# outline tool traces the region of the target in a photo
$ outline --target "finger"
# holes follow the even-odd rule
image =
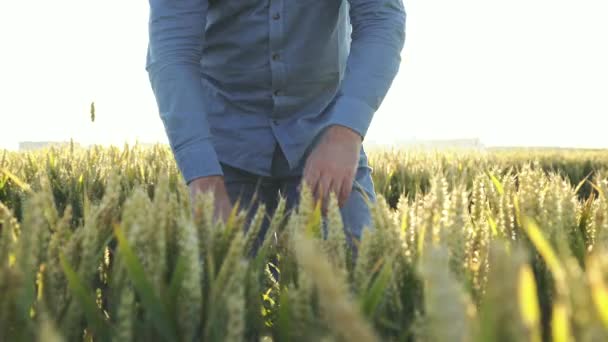
[[[333,179],[328,175],[322,177],[320,182],[321,186],[319,190],[319,196],[321,201],[323,213],[325,213],[327,208],[328,200],[330,191],[332,191],[332,189]]]
[[[342,185],[340,195],[341,200],[340,203],[340,207],[343,207],[348,199],[351,193],[354,179],[354,177],[348,176],[350,177],[346,177]]]
[[[303,175],[308,176],[312,176],[313,172],[318,170],[318,168],[314,167],[314,160],[309,157],[311,156],[309,156],[306,161],[305,164],[303,171]]]
[[[320,177],[319,183],[319,187],[317,190],[317,194],[319,198],[319,199],[324,200],[327,198],[328,194],[331,189],[332,181],[332,179],[330,175],[325,174]]]
[[[320,175],[318,171],[308,170],[303,174],[303,179],[306,184],[309,188],[310,191],[314,194],[315,189],[317,186],[318,181]]]
[[[322,190],[323,185],[322,182],[322,177],[320,174],[316,181],[314,187],[311,187],[311,191],[315,204],[320,198]]]
[[[341,194],[344,183],[344,179],[342,179],[340,180],[335,182],[333,187],[333,191],[336,197],[337,203],[338,201],[338,206],[341,207]]]
[[[316,205],[316,204],[319,199],[319,189],[322,185],[320,184],[321,180],[320,177],[322,176],[318,173],[315,173],[314,176],[309,178],[310,179],[307,183],[314,205]]]

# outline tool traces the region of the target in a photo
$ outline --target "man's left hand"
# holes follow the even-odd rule
[[[307,159],[303,173],[303,177],[313,193],[315,201],[321,200],[323,214],[325,214],[327,209],[327,204],[330,192],[334,192],[338,199],[339,206],[342,207],[350,195],[357,169],[362,141],[362,137],[356,132],[344,126],[337,125],[333,125],[327,128],[320,140]]]

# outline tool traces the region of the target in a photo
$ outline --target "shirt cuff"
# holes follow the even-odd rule
[[[375,110],[365,102],[356,98],[345,96],[340,96],[336,101],[330,111],[329,125],[336,124],[350,128],[356,132],[364,139],[374,114]]]
[[[174,151],[175,158],[186,183],[188,184],[196,178],[215,175],[219,175],[223,176],[223,171],[220,164],[215,150],[210,140],[206,140],[196,144],[183,148],[178,151]]]

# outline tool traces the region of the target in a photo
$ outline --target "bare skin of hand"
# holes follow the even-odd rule
[[[233,206],[229,198],[225,185],[223,176],[213,175],[215,176],[210,176],[198,178],[189,183],[190,197],[192,202],[198,192],[205,192],[212,191],[214,194],[214,220],[222,219],[226,223]]]
[[[323,214],[326,214],[328,198],[330,192],[335,193],[340,207],[345,204],[351,192],[358,164],[362,138],[358,133],[344,126],[336,125],[331,125],[324,133],[319,142],[315,147],[307,159],[303,173],[303,178],[313,193],[315,202],[320,200]]]

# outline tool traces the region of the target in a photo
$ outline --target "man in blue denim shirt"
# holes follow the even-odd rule
[[[287,197],[288,209],[297,204],[299,181],[305,181],[325,207],[330,190],[337,195],[347,235],[359,238],[364,226],[370,224],[370,214],[365,205],[364,194],[375,201],[375,194],[366,155],[361,145],[373,116],[386,94],[398,70],[405,38],[405,13],[402,0],[150,0],[149,34],[146,67],[167,135],[178,166],[193,195],[199,191],[214,191],[217,216],[225,219],[236,199],[241,198],[241,206],[250,204],[253,212],[259,199],[271,213],[279,191]]]

